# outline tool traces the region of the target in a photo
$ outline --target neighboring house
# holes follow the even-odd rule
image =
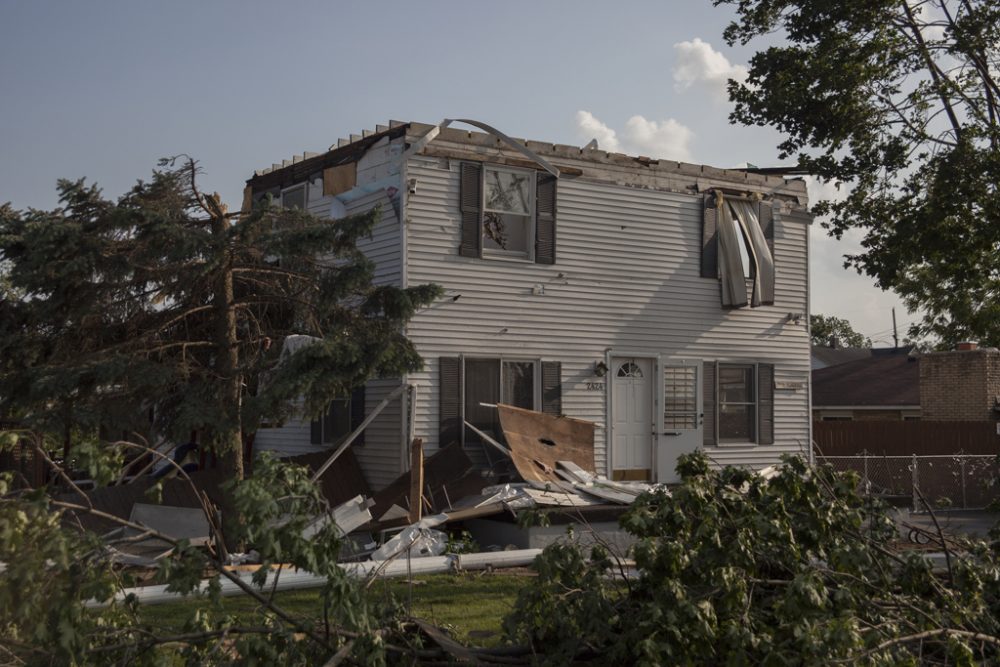
[[[812,371],[812,411],[814,420],[823,421],[907,420],[921,418],[920,358],[912,354],[912,347],[866,350],[867,356]]]
[[[445,296],[413,317],[405,331],[425,360],[425,369],[404,378],[369,381],[364,398],[366,413],[402,382],[417,386],[414,406],[405,393],[374,421],[355,452],[372,488],[380,489],[408,467],[408,437],[421,437],[428,453],[457,440],[481,461],[495,456],[462,421],[500,438],[495,409],[481,404],[504,403],[598,422],[595,450],[597,472],[614,478],[671,481],[678,454],[703,447],[716,463],[762,467],[779,462],[781,454],[807,452],[810,439],[807,236],[809,222],[804,181],[509,138],[485,125],[463,120],[487,131],[475,132],[415,123],[395,123],[340,143],[322,155],[307,155],[257,173],[248,182],[248,197],[272,196],[332,219],[381,205],[382,220],[361,247],[377,264],[376,282],[405,286],[433,282],[444,286]],[[298,419],[257,433],[255,447],[292,454],[322,449],[343,436],[357,400],[321,424]]]
[[[861,359],[871,358],[872,354],[871,348],[849,348],[813,345],[811,349],[811,368],[813,371]]]
[[[956,350],[918,354],[912,347],[872,349],[869,356],[812,371],[812,409],[814,421],[902,420],[987,422],[1000,420],[1000,351],[993,348],[980,348],[974,343],[961,343]],[[813,348],[814,364],[817,351]]]
[[[934,421],[967,421],[994,422],[1000,419],[1000,351],[994,348],[980,348],[974,343],[961,343],[955,351],[927,353],[920,358],[920,377],[921,405],[924,419]]]

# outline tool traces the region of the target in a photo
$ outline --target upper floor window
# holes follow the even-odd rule
[[[720,280],[722,306],[727,307],[773,305],[775,297],[774,223],[772,203],[725,195],[717,190],[706,194],[703,211],[702,259],[701,276]],[[751,285],[748,299],[748,280]]]
[[[307,202],[307,183],[303,183],[287,188],[281,191],[281,206],[288,209],[296,208],[305,211]]]
[[[475,162],[462,162],[460,168],[460,191],[461,235],[459,254],[469,257],[506,258],[527,260],[542,264],[553,264],[555,260],[556,236],[556,178],[544,171]]]
[[[484,252],[530,259],[534,251],[534,244],[530,242],[534,237],[534,195],[535,183],[534,173],[526,170],[485,165],[483,169],[483,219],[482,240]]]

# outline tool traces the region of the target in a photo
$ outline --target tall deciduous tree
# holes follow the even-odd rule
[[[785,136],[779,147],[783,157],[796,156],[800,166],[824,180],[850,185],[844,201],[818,203],[817,213],[830,213],[829,228],[838,238],[852,227],[863,231],[862,251],[847,261],[902,296],[909,308],[927,314],[912,333],[940,337],[945,344],[969,338],[1000,344],[1000,156],[1000,3],[988,0],[717,0],[715,4],[734,5],[738,18],[724,32],[728,44],[746,44],[763,35],[782,41],[753,55],[746,83],[730,82],[730,95],[736,106],[730,118],[737,123],[774,126]]]
[[[864,348],[870,348],[872,344],[870,339],[854,330],[850,322],[845,319],[818,314],[810,316],[810,327],[812,344],[822,346],[832,346],[831,341],[836,341],[836,346],[841,347]]]
[[[379,211],[333,221],[315,218],[302,211],[283,209],[265,201],[250,212],[229,213],[216,196],[198,190],[196,163],[188,159],[164,162],[149,182],[140,182],[116,203],[82,181],[59,183],[61,207],[52,211],[0,209],[0,258],[9,261],[9,283],[24,296],[0,301],[0,402],[38,427],[65,431],[73,428],[151,431],[183,441],[193,429],[204,431],[233,476],[243,476],[242,433],[255,431],[262,418],[286,415],[293,400],[301,396],[307,413],[319,414],[328,402],[375,375],[390,376],[419,368],[422,360],[402,333],[404,325],[417,309],[435,299],[440,289],[432,284],[408,288],[372,285],[373,265],[356,246],[359,238],[371,232]],[[315,342],[281,359],[284,338],[294,334],[311,336]]]

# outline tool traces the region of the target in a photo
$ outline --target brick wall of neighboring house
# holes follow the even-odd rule
[[[902,420],[902,411],[898,410],[854,410],[852,416],[855,421],[898,421]]]
[[[993,408],[1000,395],[1000,351],[993,349],[976,349],[931,353],[923,355],[920,362],[920,396],[923,419],[937,421],[969,421],[996,420],[1000,415]]]

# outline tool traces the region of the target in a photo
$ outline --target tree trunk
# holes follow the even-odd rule
[[[214,297],[216,324],[215,342],[217,351],[216,367],[221,385],[219,396],[224,419],[217,432],[217,444],[219,451],[221,468],[234,479],[243,479],[244,473],[243,450],[240,415],[241,379],[238,373],[238,345],[235,310],[233,306],[234,297],[233,278],[228,249],[223,247],[222,252],[226,257],[217,279]],[[214,217],[212,231],[217,241],[224,244],[227,231],[227,220],[220,215]]]

